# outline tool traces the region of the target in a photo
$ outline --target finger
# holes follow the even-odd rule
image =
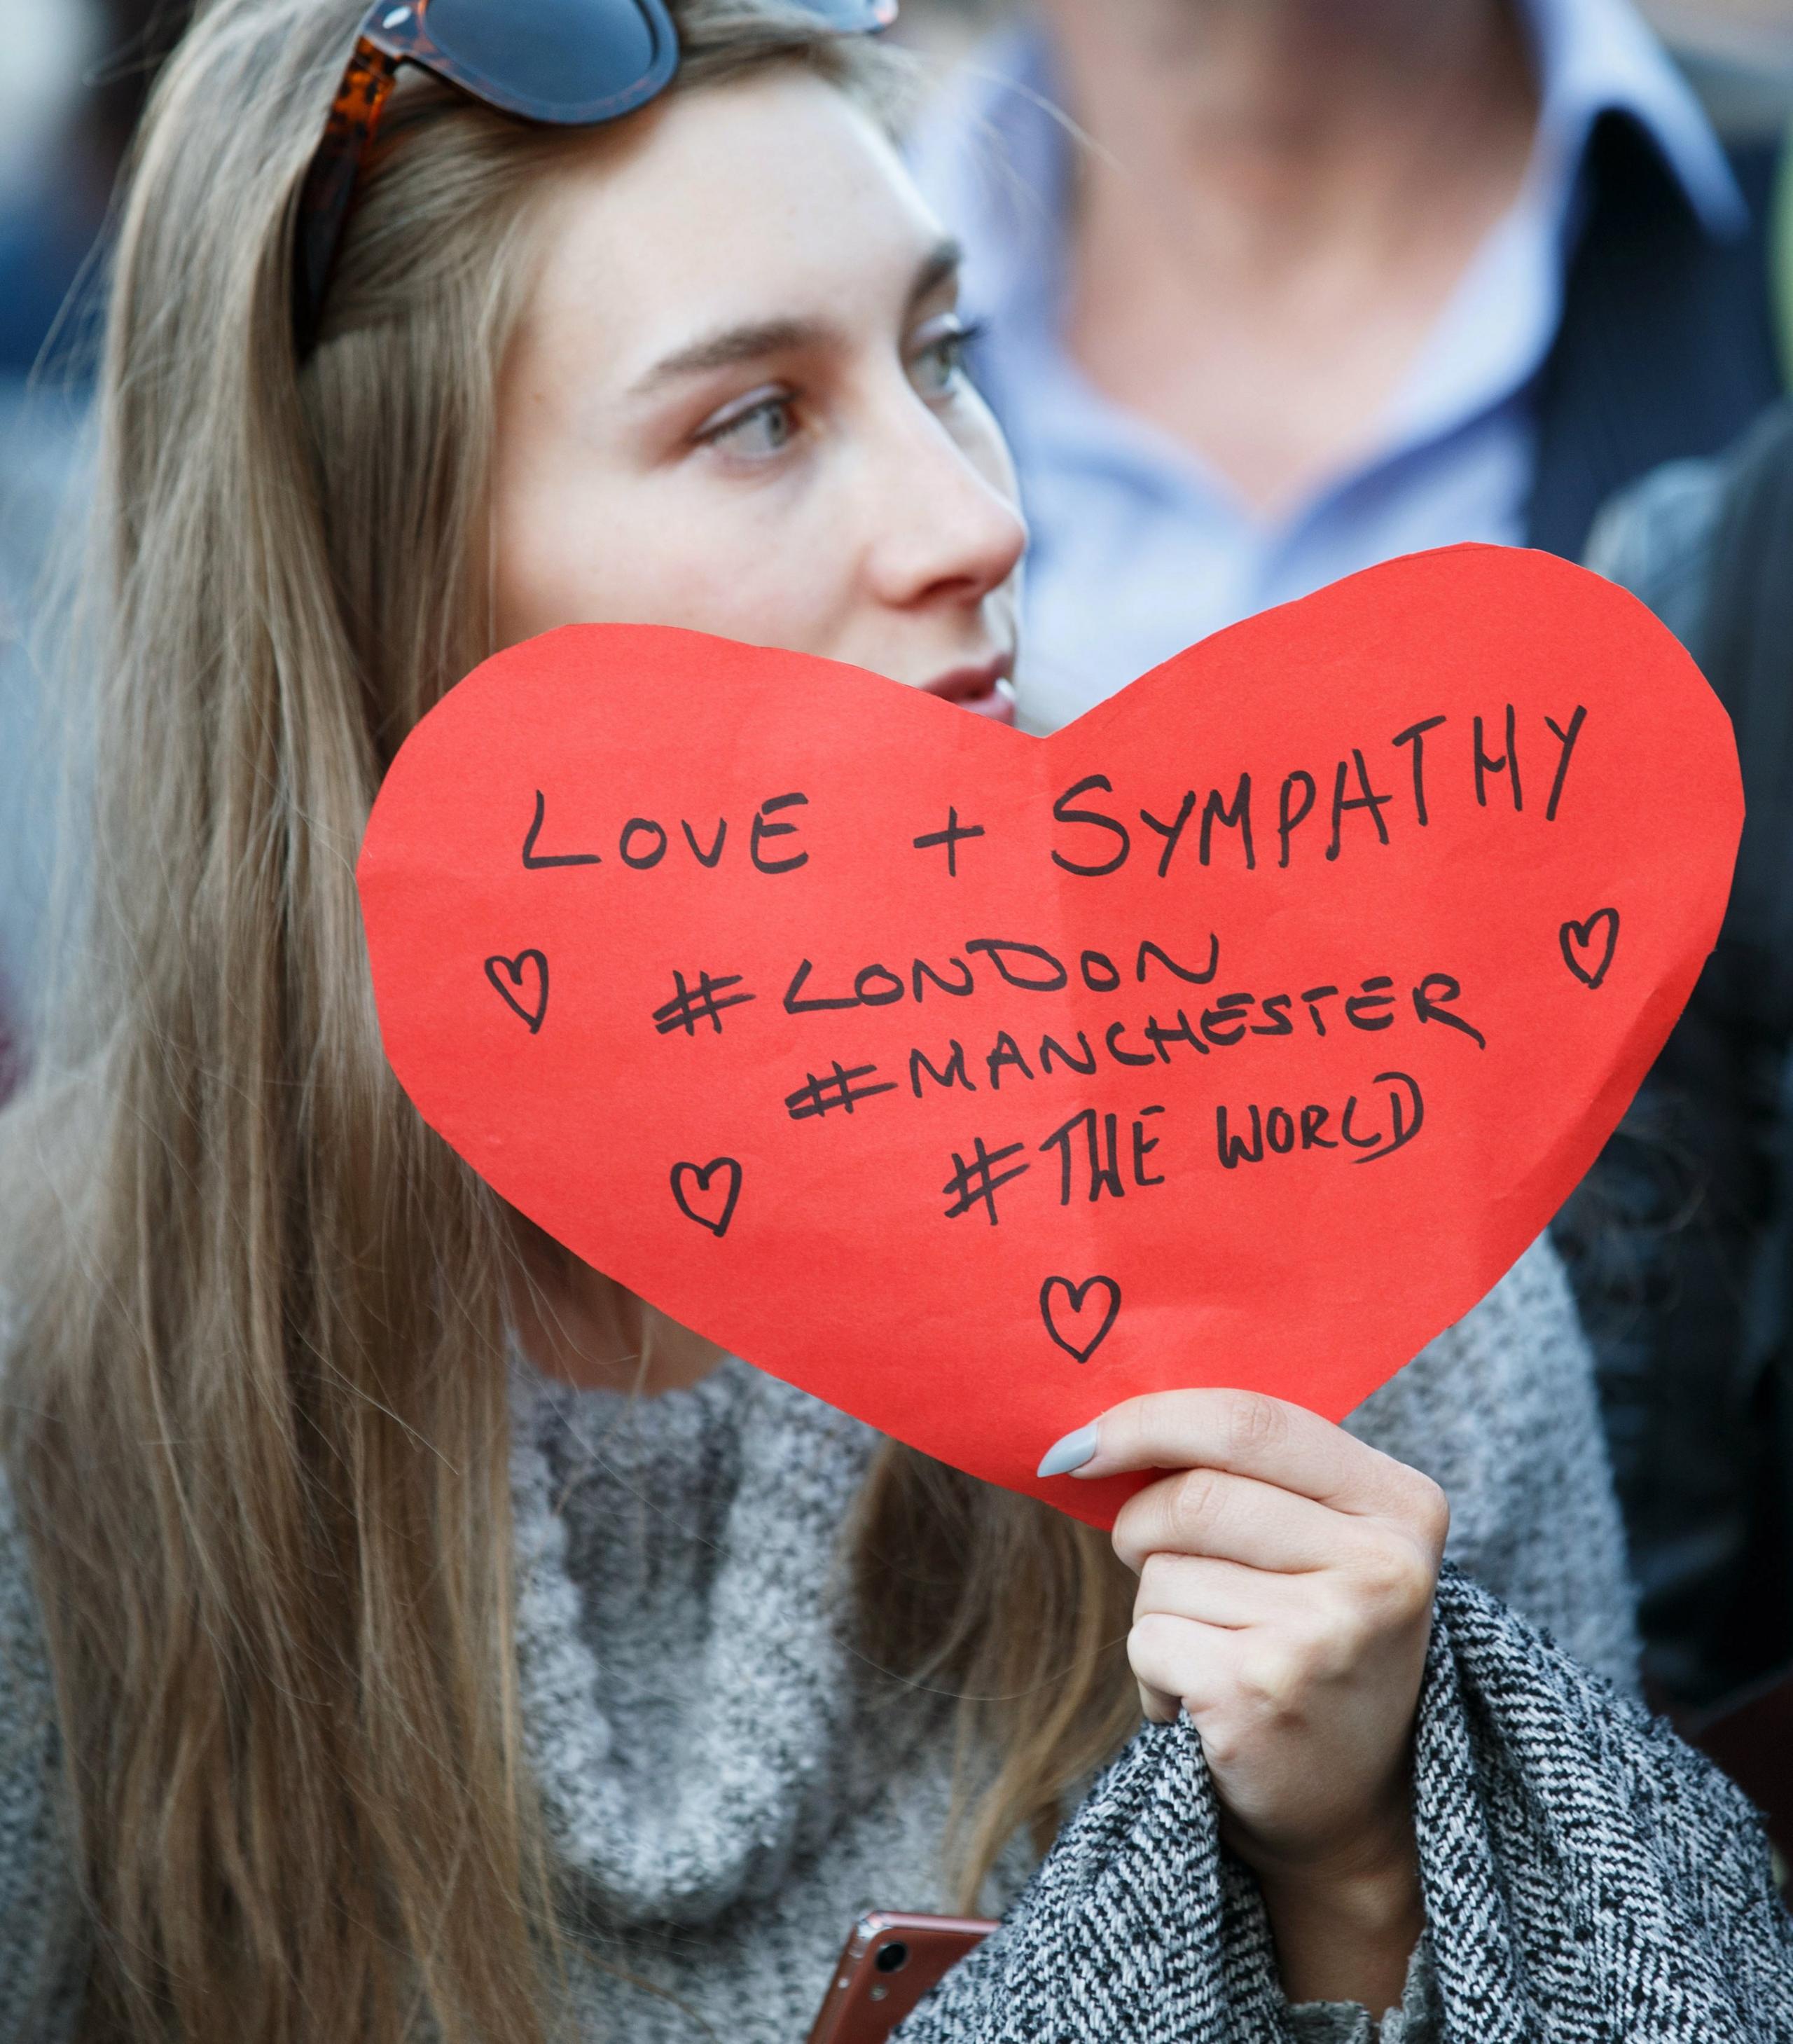
[[[1185,1619],[1228,1631],[1287,1621],[1297,1616],[1303,1600],[1311,1596],[1311,1578],[1277,1573],[1211,1557],[1159,1551],[1147,1554],[1141,1568],[1133,1613],[1135,1620],[1154,1615]]]
[[[1436,1585],[1434,1572],[1411,1543],[1384,1537],[1380,1547],[1367,1547],[1360,1566],[1303,1575],[1279,1575],[1205,1558],[1159,1553],[1148,1557],[1141,1571],[1133,1622],[1157,1617],[1191,1621],[1227,1633],[1246,1644],[1274,1638],[1306,1646],[1318,1666],[1332,1672],[1348,1668],[1385,1642],[1427,1633]]]
[[[1178,1707],[1185,1704],[1196,1717],[1235,1687],[1242,1635],[1238,1632],[1164,1614],[1149,1614],[1135,1623],[1127,1639],[1129,1664],[1145,1699],[1149,1694],[1159,1705],[1159,1723],[1175,1716]]]
[[[1068,1436],[1045,1459],[1066,1469],[1059,1450],[1073,1452],[1093,1434],[1093,1452],[1067,1471],[1082,1480],[1140,1470],[1208,1467],[1264,1481],[1344,1512],[1373,1515],[1413,1509],[1437,1487],[1420,1474],[1300,1407],[1260,1393],[1224,1389],[1192,1389],[1145,1394],[1112,1408],[1078,1436]]]
[[[1142,1681],[1137,1684],[1142,1714],[1148,1722],[1161,1724],[1174,1721],[1181,1708],[1181,1699],[1169,1692],[1160,1690]]]
[[[1116,1519],[1112,1537],[1115,1550],[1123,1562],[1137,1573],[1149,1555],[1161,1552],[1206,1557],[1283,1574],[1304,1573],[1336,1565],[1357,1531],[1356,1522],[1329,1508],[1276,1485],[1209,1468],[1196,1468],[1161,1478],[1127,1500]]]

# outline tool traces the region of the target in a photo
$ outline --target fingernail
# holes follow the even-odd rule
[[[1038,1466],[1037,1476],[1042,1478],[1073,1473],[1090,1462],[1099,1450],[1098,1423],[1092,1422],[1063,1436],[1050,1448]]]

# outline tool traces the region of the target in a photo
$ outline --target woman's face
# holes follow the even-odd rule
[[[998,715],[1011,714],[1018,571],[1026,536],[1002,436],[961,369],[954,255],[882,134],[835,88],[795,69],[681,96],[605,134],[544,198],[541,265],[500,384],[495,498],[500,632],[506,644],[575,620],[669,623],[847,661]]]

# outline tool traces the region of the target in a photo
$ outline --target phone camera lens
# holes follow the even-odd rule
[[[909,1950],[905,1942],[898,1940],[883,1944],[877,1952],[874,1961],[877,1969],[881,1973],[893,1973],[905,1966],[909,1959]]]

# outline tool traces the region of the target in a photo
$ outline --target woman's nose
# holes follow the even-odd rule
[[[884,468],[871,567],[877,596],[888,605],[906,609],[935,604],[975,605],[1012,574],[1026,549],[1028,532],[1013,494],[1008,466],[992,423],[987,461],[977,460],[937,417],[926,412],[908,425],[908,446]]]

